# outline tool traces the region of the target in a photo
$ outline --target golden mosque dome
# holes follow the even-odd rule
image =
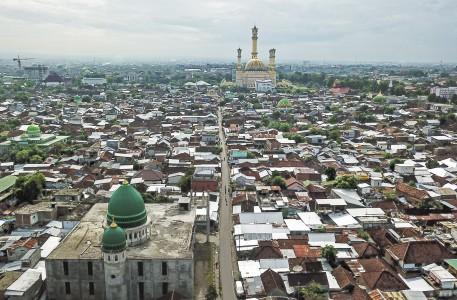
[[[260,59],[256,58],[252,58],[246,63],[245,67],[245,71],[265,71],[266,69],[265,65],[264,64]]]

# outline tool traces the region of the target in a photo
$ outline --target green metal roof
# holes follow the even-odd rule
[[[8,175],[10,176],[6,176],[0,179],[0,193],[2,193],[12,187],[16,182],[17,178],[16,176]]]
[[[446,259],[443,261],[453,268],[457,270],[457,259]]]
[[[108,224],[114,221],[118,225],[123,228],[130,228],[139,226],[145,224],[147,220],[147,216],[143,198],[139,192],[132,186],[127,183],[124,183],[113,193],[109,201],[107,216]]]
[[[231,157],[236,158],[247,158],[248,154],[247,151],[241,150],[235,150],[231,152]]]

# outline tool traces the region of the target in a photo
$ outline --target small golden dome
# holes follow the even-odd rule
[[[264,64],[260,59],[256,58],[251,58],[247,63],[245,67],[245,71],[262,71],[266,70],[266,68]]]

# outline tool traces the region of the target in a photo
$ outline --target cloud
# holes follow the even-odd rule
[[[58,55],[120,57],[144,59],[167,58],[203,58],[234,60],[236,47],[242,47],[246,56],[250,49],[250,27],[255,23],[260,28],[259,45],[260,54],[266,57],[268,48],[277,48],[278,61],[293,60],[424,61],[457,61],[457,25],[455,0],[386,0],[382,1],[334,0],[169,0],[130,0],[1,0],[0,5],[0,29],[1,53],[32,53]]]

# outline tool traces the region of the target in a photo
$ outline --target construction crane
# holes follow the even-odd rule
[[[20,63],[24,60],[31,60],[35,58],[23,58],[19,57],[19,56],[18,54],[17,58],[13,58],[13,61],[16,61],[18,64],[18,68],[21,69],[22,65],[22,63]]]

